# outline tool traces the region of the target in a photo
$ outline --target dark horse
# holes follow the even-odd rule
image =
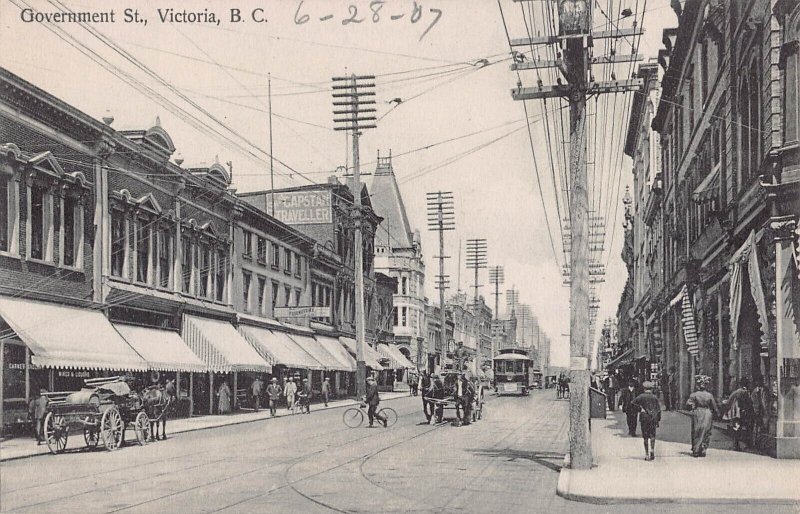
[[[150,429],[150,441],[159,440],[159,421],[161,425],[161,435],[160,439],[166,439],[166,424],[172,402],[172,398],[163,388],[156,386],[152,386],[143,391],[143,398],[145,411],[149,419]]]

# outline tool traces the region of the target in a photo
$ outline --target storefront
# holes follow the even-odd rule
[[[417,369],[400,350],[396,345],[381,343],[377,345],[377,350],[386,360],[387,367],[391,370],[393,390],[403,390],[407,391],[409,387],[408,380],[408,374]]]
[[[147,370],[147,364],[122,337],[100,311],[18,298],[0,297],[0,317],[3,321],[0,342],[2,395],[0,399],[2,423],[4,428],[27,421],[27,405],[42,387],[50,391],[74,391],[83,387],[85,379]]]
[[[232,324],[225,321],[198,317],[193,315],[184,315],[183,324],[182,339],[206,366],[208,372],[204,378],[195,381],[192,399],[196,414],[226,413],[236,408],[235,400],[238,391],[247,389],[257,373],[268,374],[272,372],[272,367],[237,331]]]
[[[355,395],[355,383],[354,379],[356,370],[356,362],[354,358],[340,342],[337,338],[320,334],[316,334],[315,339],[321,346],[335,358],[338,363],[338,370],[331,379],[334,389],[336,395],[340,397]]]

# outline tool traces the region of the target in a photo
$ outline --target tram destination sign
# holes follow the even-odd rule
[[[279,192],[267,195],[267,212],[272,213],[272,203],[274,200],[274,217],[288,225],[319,224],[332,223],[332,212],[331,191],[291,191],[289,192]]]
[[[331,317],[331,307],[315,306],[296,306],[292,307],[275,307],[275,316],[285,318],[316,318]]]

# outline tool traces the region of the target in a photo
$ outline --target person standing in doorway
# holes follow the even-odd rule
[[[260,377],[256,377],[251,386],[251,391],[252,401],[254,408],[255,412],[259,412],[263,383]]]
[[[645,460],[652,461],[655,457],[654,453],[656,434],[656,430],[661,419],[661,407],[658,399],[653,393],[654,384],[648,381],[643,383],[644,392],[635,397],[632,402],[633,406],[640,411],[639,418],[641,431],[644,443],[645,453]]]
[[[626,388],[622,390],[618,404],[626,415],[627,420],[628,432],[629,436],[636,436],[636,431],[638,408],[632,404],[637,395],[636,392],[635,381],[630,379]]]
[[[216,395],[218,399],[218,414],[229,414],[231,411],[231,391],[226,381],[223,380],[218,390]]]
[[[326,377],[323,382],[322,387],[322,392],[324,404],[327,408],[329,400],[330,399],[331,391],[330,379]]]
[[[692,457],[705,457],[707,449],[709,445],[710,437],[713,426],[713,420],[718,414],[718,409],[716,401],[711,393],[706,390],[712,378],[705,375],[698,375],[695,377],[696,389],[690,396],[687,402],[687,406],[691,411],[692,420],[691,425],[692,453]]]
[[[367,378],[367,384],[365,402],[368,406],[369,427],[373,427],[375,417],[387,428],[387,419],[376,412],[378,406],[380,402],[378,387],[374,377],[371,376]]]
[[[287,410],[291,410],[294,406],[295,400],[295,396],[297,392],[297,386],[294,382],[291,376],[287,378],[284,390],[284,394],[286,398],[287,404]]]
[[[282,393],[282,389],[278,382],[277,378],[273,377],[269,385],[267,386],[266,391],[268,397],[269,405],[270,412],[271,416],[275,416],[277,409],[277,404],[279,400]]]

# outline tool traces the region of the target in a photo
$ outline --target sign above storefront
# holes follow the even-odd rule
[[[284,223],[291,225],[314,224],[324,224],[332,222],[332,212],[331,191],[294,191],[292,192],[278,192],[267,195],[267,212],[272,213],[272,204],[274,195],[274,217]]]
[[[297,306],[293,307],[275,307],[275,316],[283,318],[318,318],[331,317],[331,307],[313,306]]]

